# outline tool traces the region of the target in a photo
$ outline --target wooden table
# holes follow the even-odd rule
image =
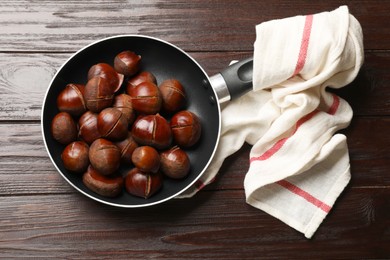
[[[40,118],[42,102],[49,83],[58,68],[78,49],[98,39],[119,34],[144,34],[161,38],[177,45],[190,53],[212,76],[233,59],[242,59],[252,54],[255,37],[255,25],[267,20],[336,9],[341,1],[165,1],[114,1],[62,1],[2,0],[0,4],[0,244],[0,258],[29,257],[63,259],[83,258],[106,259],[190,259],[309,258],[333,259],[338,258],[390,258],[390,104],[390,1],[376,0],[343,1],[362,24],[364,33],[365,63],[355,81],[337,93],[351,104],[354,114],[351,125],[341,132],[347,135],[351,161],[352,180],[312,239],[308,240],[301,234],[280,221],[245,203],[243,181],[247,169],[250,146],[246,145],[225,162],[216,181],[191,199],[175,200],[152,207],[137,209],[120,209],[98,203],[78,193],[62,179],[50,161],[41,137]]]

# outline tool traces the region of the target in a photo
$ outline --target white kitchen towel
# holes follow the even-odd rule
[[[249,159],[250,165],[244,181],[245,194],[247,203],[270,214],[311,238],[351,178],[350,171],[348,149],[345,136],[335,132],[348,126],[352,117],[352,109],[345,100],[327,91],[327,88],[340,88],[351,82],[356,76],[363,62],[363,37],[360,24],[350,13],[345,5],[333,11],[269,21],[259,24],[256,28],[256,41],[254,45],[253,90],[240,98],[229,103],[222,108],[222,129],[220,141],[213,161],[198,183],[179,197],[191,197],[204,186],[213,181],[226,157],[240,149],[245,142],[253,145]]]

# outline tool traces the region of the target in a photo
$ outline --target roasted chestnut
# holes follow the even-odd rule
[[[138,144],[151,146],[157,149],[163,149],[168,148],[171,143],[172,139],[172,132],[168,122],[161,116],[159,114],[155,115],[139,116],[133,125],[132,130],[132,135],[134,139]]]
[[[120,149],[121,155],[121,162],[125,163],[126,164],[131,164],[132,162],[132,155],[134,151],[138,146],[138,145],[134,140],[132,137],[132,136],[131,132],[128,132],[127,138],[119,142],[116,142],[115,145]]]
[[[154,83],[148,82],[143,82],[135,87],[130,89],[129,94],[131,96],[133,109],[143,114],[154,114],[160,111],[162,101],[161,94],[158,87]]]
[[[132,107],[132,103],[131,98],[129,95],[125,94],[120,94],[114,97],[114,101],[112,106],[116,108],[122,112],[126,117],[128,119],[128,123],[131,124],[134,122],[135,118],[135,114]]]
[[[169,79],[162,82],[159,87],[161,93],[162,99],[162,107],[166,112],[171,113],[176,112],[184,108],[184,107],[186,103],[186,96],[185,91],[182,85],[178,80],[174,79]]]
[[[199,118],[193,113],[187,110],[176,113],[171,119],[170,126],[171,126],[173,137],[175,143],[182,147],[190,147],[197,143],[200,138],[201,134],[201,126]]]
[[[116,172],[120,165],[121,154],[119,148],[114,144],[112,142],[102,138],[98,138],[100,139],[95,140],[90,147],[89,154],[89,159],[91,164],[97,171],[103,175],[110,175]]]
[[[135,166],[139,169],[144,172],[149,172],[156,173],[158,170],[160,166],[160,157],[158,153],[153,147],[149,146],[140,146],[135,149],[132,155],[132,161]]]
[[[85,86],[80,84],[67,84],[63,90],[60,93],[57,98],[57,106],[60,111],[67,112],[72,115],[75,116],[79,116],[84,113],[87,109],[84,99],[84,92]]]
[[[143,82],[150,82],[156,85],[157,85],[157,82],[156,78],[152,73],[147,71],[144,71],[137,74],[137,75],[129,79],[126,86],[126,92],[129,93],[130,93],[130,89],[137,86],[138,85]]]
[[[176,146],[166,151],[161,152],[160,156],[161,158],[161,163],[160,168],[163,173],[167,176],[174,179],[181,179],[187,176],[189,172],[190,168],[190,161],[188,156],[186,152],[179,147],[177,146]]]
[[[114,67],[117,72],[126,76],[131,76],[137,73],[139,69],[139,65],[141,60],[141,56],[140,56],[135,53],[131,51],[123,51],[115,56],[114,63]]]
[[[90,111],[87,111],[80,117],[78,122],[79,126],[79,129],[78,136],[88,144],[90,144],[97,139],[101,137],[101,135],[98,130],[97,125],[97,119],[98,115],[97,114]]]
[[[113,101],[114,92],[110,85],[109,81],[107,79],[99,77],[95,77],[88,80],[85,88],[84,97],[86,104],[87,108],[93,112],[97,113],[111,105]]]
[[[66,145],[76,140],[77,138],[77,127],[72,117],[69,113],[65,112],[59,112],[53,119],[51,123],[51,132],[54,139],[60,143]]]
[[[110,107],[106,108],[99,113],[97,120],[97,124],[98,130],[102,137],[112,140],[122,140],[127,137],[128,131],[128,120],[122,112],[115,108]]]
[[[133,169],[129,171],[125,178],[125,187],[128,193],[139,197],[148,198],[154,194],[162,187],[163,177],[160,172],[154,173],[147,173],[143,172],[137,168],[133,168]]]
[[[85,142],[79,141],[75,141],[66,146],[61,155],[61,158],[64,166],[67,170],[78,173],[82,173],[85,172],[89,164],[89,147]]]
[[[118,91],[120,88],[122,84],[124,79],[124,75],[117,72],[113,67],[106,63],[99,63],[94,65],[89,69],[88,74],[88,80],[98,76],[99,77],[104,78],[108,81],[109,85],[112,90],[113,93]]]
[[[87,170],[83,175],[83,182],[85,186],[94,192],[102,196],[109,197],[115,197],[119,195],[122,191],[124,186],[124,178],[120,175],[115,175],[107,176],[103,175],[98,172],[90,165]]]

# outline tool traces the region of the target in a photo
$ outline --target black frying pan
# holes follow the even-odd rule
[[[252,59],[240,62],[221,73],[209,78],[199,64],[181,49],[167,42],[151,37],[136,35],[123,35],[104,39],[89,45],[77,52],[66,62],[62,66],[51,81],[44,100],[41,120],[43,136],[46,148],[53,163],[61,175],[75,188],[88,197],[106,204],[122,207],[139,207],[153,205],[167,200],[174,197],[184,191],[197,181],[209,164],[215,152],[219,138],[221,125],[219,104],[249,90],[252,84]],[[188,100],[187,109],[198,115],[202,125],[202,134],[199,143],[194,147],[187,150],[191,163],[191,169],[188,177],[183,180],[174,180],[166,178],[160,191],[148,199],[138,198],[124,192],[117,198],[106,198],[91,191],[84,186],[81,176],[70,172],[64,168],[60,157],[64,146],[55,141],[51,136],[50,127],[53,117],[59,112],[56,105],[56,99],[61,90],[69,83],[87,84],[87,73],[90,67],[96,63],[103,62],[113,65],[114,56],[124,50],[131,50],[142,56],[142,65],[141,70],[146,70],[151,72],[156,76],[158,83],[170,78],[177,78],[185,88]],[[129,168],[120,168],[121,173],[125,174]]]

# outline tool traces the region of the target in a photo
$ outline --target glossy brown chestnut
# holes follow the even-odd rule
[[[83,182],[85,186],[94,192],[102,196],[107,197],[115,197],[119,195],[122,191],[124,186],[124,179],[121,175],[117,175],[107,176],[103,175],[98,172],[90,165],[87,170],[83,175]]]
[[[169,113],[173,113],[183,109],[186,103],[186,96],[185,91],[182,85],[178,80],[174,79],[170,79],[163,81],[159,86],[162,98],[162,107],[165,111]]]
[[[82,173],[86,171],[89,164],[89,147],[85,142],[81,141],[75,141],[66,146],[61,155],[61,158],[64,166],[67,170],[78,173]]]
[[[76,140],[77,138],[77,127],[72,117],[69,113],[65,112],[59,112],[53,119],[51,123],[51,132],[54,139],[60,143],[66,145]]]
[[[80,84],[67,84],[63,90],[60,93],[57,98],[57,106],[60,111],[67,112],[72,115],[75,116],[79,116],[84,113],[87,109],[84,99],[84,94],[85,86]]]
[[[108,107],[112,105],[114,93],[113,90],[110,86],[108,81],[104,78],[98,77],[94,77],[88,81],[85,88],[84,97],[86,104],[87,108],[93,112],[97,113]]]
[[[160,164],[160,157],[157,151],[153,147],[149,146],[141,146],[137,148],[133,151],[132,157],[132,161],[135,166],[139,169],[144,172],[150,172],[155,173],[159,170]]]
[[[78,122],[79,126],[79,129],[78,136],[88,144],[92,144],[92,142],[101,137],[97,127],[97,119],[98,115],[97,114],[90,111],[87,111],[80,117]]]
[[[190,168],[190,161],[188,156],[186,152],[178,147],[179,146],[176,146],[166,151],[161,152],[160,156],[161,158],[161,163],[160,168],[163,173],[167,176],[174,179],[181,179],[187,176],[189,172]]]
[[[146,199],[153,195],[162,187],[163,179],[162,174],[158,172],[156,173],[147,173],[143,172],[137,168],[132,168],[134,169],[130,170],[125,178],[125,187],[127,192],[135,196],[142,197]]]
[[[139,65],[141,60],[141,56],[131,51],[124,51],[116,55],[116,56],[114,60],[114,67],[117,72],[126,76],[131,76],[135,74],[139,71]]]
[[[154,84],[150,82],[142,82],[142,83],[133,88],[130,89],[129,95],[131,96],[133,109],[143,114],[154,114],[160,111],[162,103],[162,99],[160,91],[158,87]]]
[[[100,139],[95,140],[90,147],[89,154],[89,159],[91,164],[97,171],[103,175],[110,175],[116,172],[120,165],[121,154],[119,148],[114,144],[112,142],[102,138],[98,138]]]
[[[125,139],[128,133],[128,121],[126,117],[122,112],[115,108],[111,107],[103,109],[98,115],[97,124],[98,130],[102,137],[106,138],[110,140],[121,140]]]
[[[138,145],[134,140],[132,137],[132,136],[131,132],[128,132],[127,138],[119,142],[116,142],[115,145],[120,149],[121,155],[121,162],[127,164],[131,164],[132,162],[132,155],[134,151],[138,146]]]
[[[157,81],[155,76],[150,72],[146,71],[142,71],[144,72],[141,72],[136,75],[128,80],[126,87],[126,92],[129,93],[130,93],[130,89],[137,86],[138,85],[143,82],[150,82],[156,85],[157,85]]]
[[[134,139],[138,144],[151,146],[157,149],[164,149],[168,148],[171,143],[172,139],[172,132],[168,122],[161,116],[159,114],[155,115],[139,116],[133,125],[132,130],[132,134]]]
[[[201,126],[199,118],[193,113],[187,110],[177,112],[171,119],[170,125],[172,129],[173,138],[176,144],[182,147],[190,147],[197,143],[200,138],[201,134]]]
[[[125,115],[127,119],[129,124],[131,124],[134,122],[135,118],[135,113],[132,107],[132,103],[131,98],[129,95],[125,94],[120,94],[114,97],[113,107],[117,108],[119,110]]]
[[[89,69],[88,74],[88,80],[92,79],[94,77],[100,77],[104,78],[108,81],[109,85],[112,90],[113,93],[118,91],[120,88],[122,84],[124,79],[124,75],[117,72],[116,71],[113,67],[106,63],[99,63],[94,65]]]

